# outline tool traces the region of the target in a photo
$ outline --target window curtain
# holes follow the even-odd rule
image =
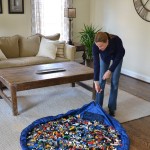
[[[42,0],[31,0],[31,18],[32,16],[31,21],[32,25],[31,30],[32,30],[32,34],[41,33],[41,29],[42,25],[41,27],[42,19],[42,15],[41,17],[42,13],[41,15],[40,10],[42,10]]]
[[[43,13],[43,11],[44,7],[43,7],[45,2],[47,1],[43,0],[31,0],[31,5],[32,21],[32,34],[41,33],[42,33],[42,31],[44,27],[44,22],[49,19],[53,19],[51,18],[46,18]],[[73,0],[60,0],[61,6],[61,22],[60,20],[61,26],[61,32],[60,30],[61,39],[65,40],[66,42],[69,38],[69,19],[64,17],[64,8],[73,7]],[[72,37],[72,32],[71,35]],[[73,24],[72,25],[73,27]]]

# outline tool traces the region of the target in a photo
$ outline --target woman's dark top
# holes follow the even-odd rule
[[[119,63],[123,58],[125,53],[125,50],[123,46],[122,41],[118,36],[114,35],[110,37],[108,33],[107,32],[108,38],[108,43],[109,41],[108,45],[104,51],[102,51],[97,47],[95,43],[94,42],[92,50],[93,52],[94,68],[94,81],[99,81],[100,65],[100,57],[101,55],[101,59],[107,64],[109,64],[112,59],[113,61],[114,62],[110,65],[109,69],[112,73],[113,72]]]

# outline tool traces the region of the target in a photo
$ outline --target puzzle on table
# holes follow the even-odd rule
[[[129,139],[124,129],[118,121],[110,116],[100,107],[94,102],[85,105],[81,108],[75,110],[71,110],[65,114],[60,114],[56,116],[51,116],[39,119],[35,121],[30,125],[23,130],[21,134],[20,141],[21,146],[23,150],[37,150],[35,149],[42,150],[53,150],[51,149],[60,150],[76,150],[87,149],[91,150],[95,149],[102,150],[129,150]]]

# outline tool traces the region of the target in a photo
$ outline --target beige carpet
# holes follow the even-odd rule
[[[30,124],[37,119],[42,117],[56,115],[61,113],[65,113],[69,110],[79,108],[84,105],[92,101],[91,98],[92,93],[78,86],[75,88],[70,87],[70,83],[66,85],[56,86],[38,89],[30,90],[28,91],[18,92],[18,104],[20,115],[16,116],[17,117],[12,116],[12,112],[10,108],[4,100],[0,98],[0,150],[21,150],[19,140],[21,131]],[[118,101],[118,108],[116,116],[116,119],[120,121],[120,122],[124,122],[136,119],[142,117],[150,115],[150,103],[126,92],[119,90]],[[107,84],[105,95],[105,101],[104,108],[107,112],[107,101],[109,93],[109,87]]]

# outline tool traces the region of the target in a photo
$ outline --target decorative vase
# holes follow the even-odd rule
[[[95,67],[94,66],[93,61],[93,59],[86,59],[85,61],[85,65],[91,68]]]

